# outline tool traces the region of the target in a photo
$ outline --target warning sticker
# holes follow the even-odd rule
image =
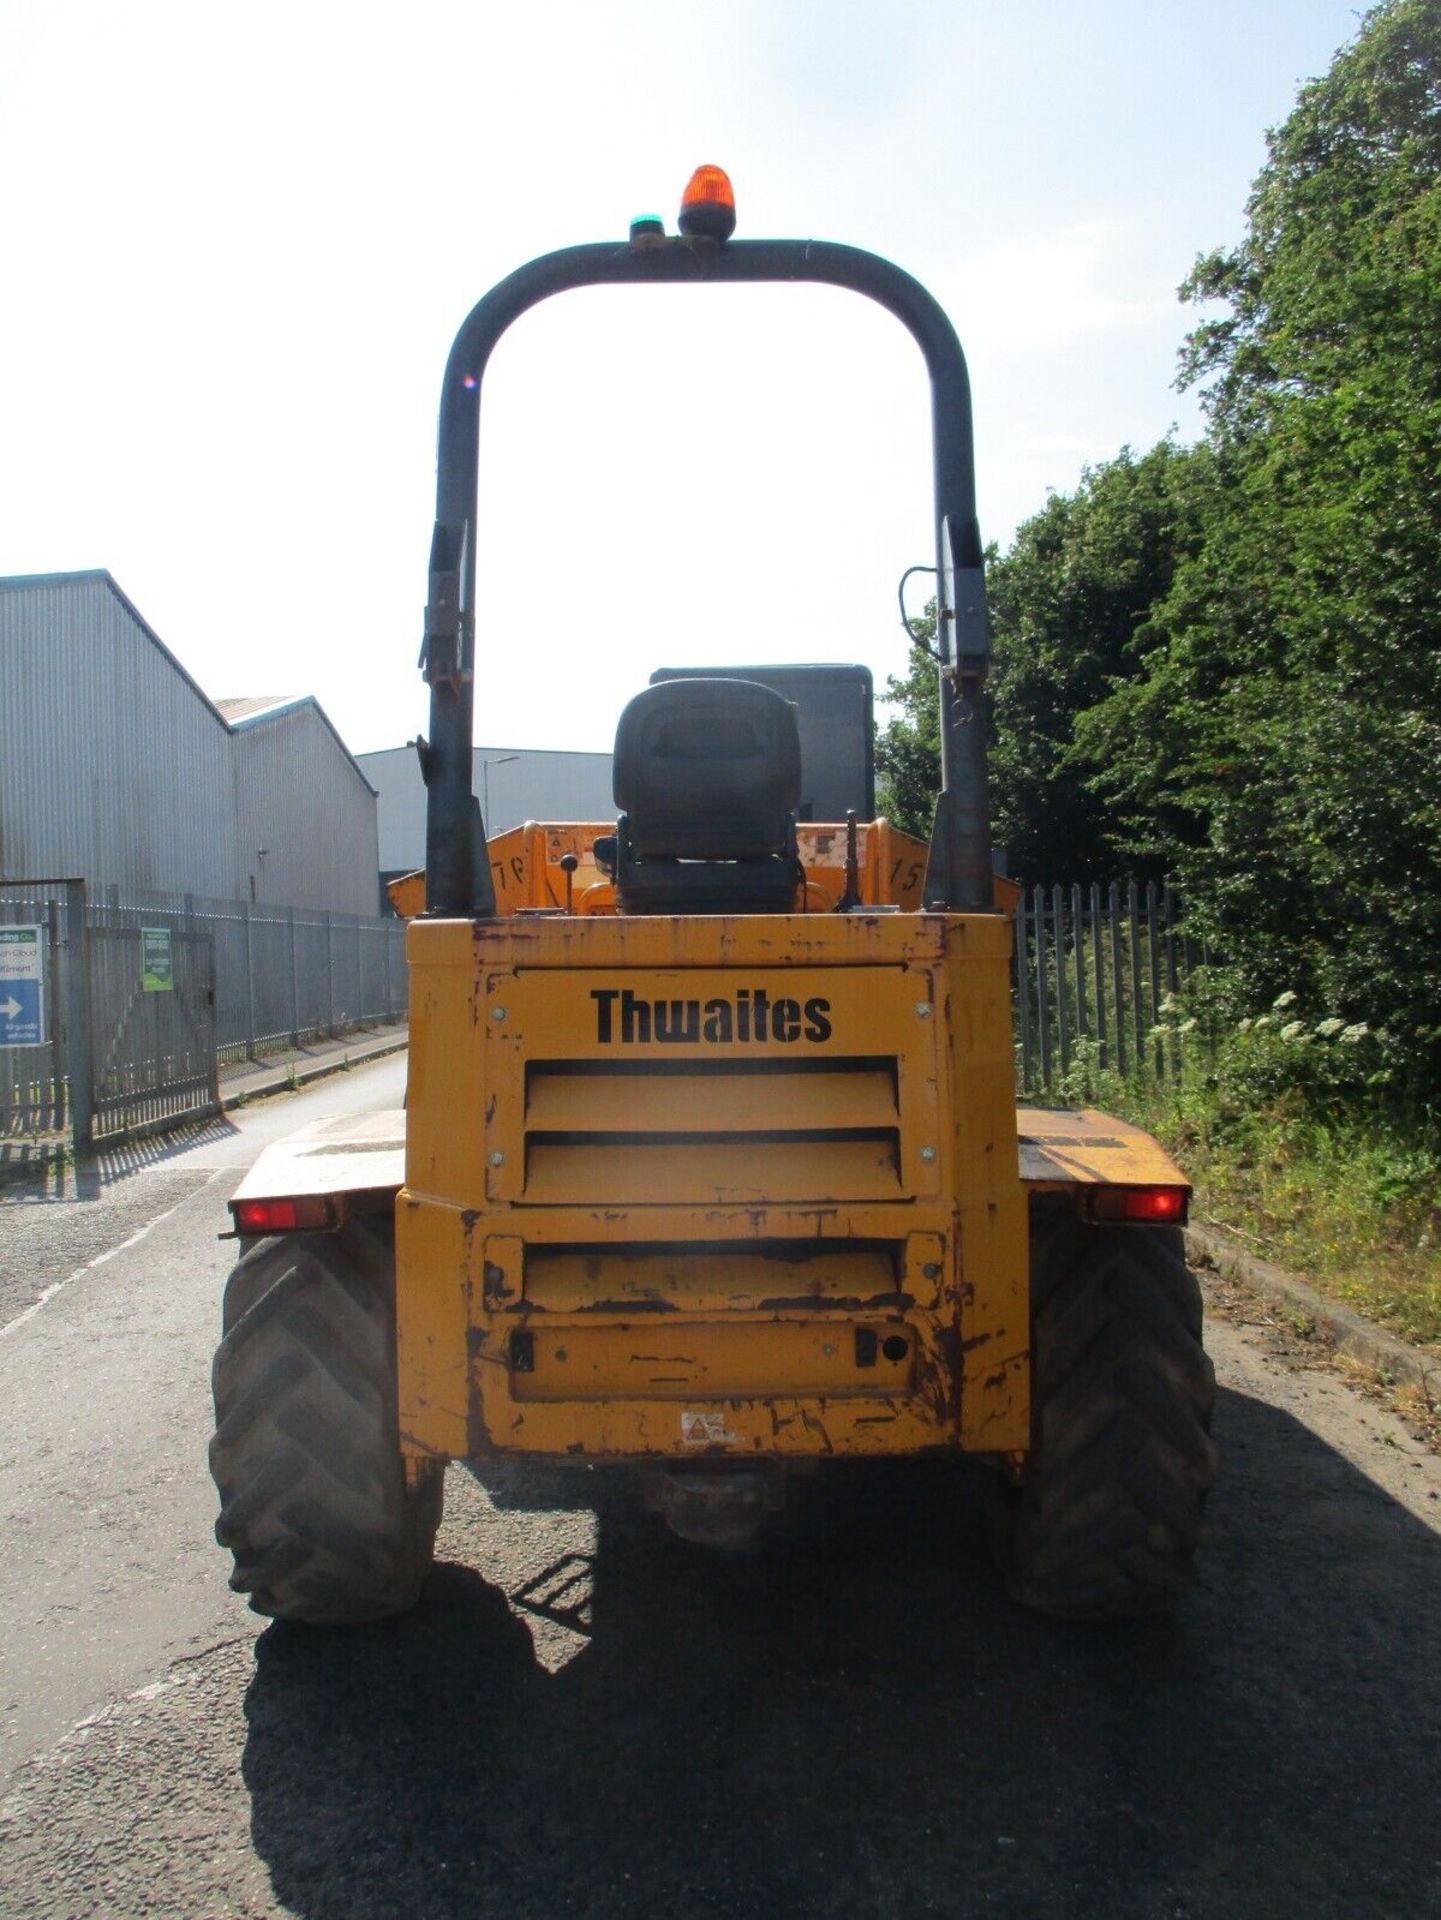
[[[707,1409],[686,1409],[681,1412],[681,1439],[685,1445],[735,1445],[741,1437],[728,1428],[723,1412]]]

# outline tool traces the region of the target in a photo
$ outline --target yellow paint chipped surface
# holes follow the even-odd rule
[[[402,1427],[409,1447],[455,1454],[500,1449],[608,1456],[689,1451],[679,1413],[709,1400],[724,1406],[730,1447],[779,1453],[888,1452],[945,1446],[1008,1452],[1027,1443],[1025,1200],[1017,1171],[1008,994],[1009,925],[1003,917],[863,913],[693,918],[521,914],[498,923],[412,923],[412,1044],[406,1184],[397,1213]]]

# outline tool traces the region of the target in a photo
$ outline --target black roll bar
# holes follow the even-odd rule
[[[566,248],[534,260],[501,281],[474,306],[456,337],[446,369],[439,424],[437,502],[422,664],[431,692],[430,736],[421,758],[427,789],[427,913],[435,917],[491,917],[496,904],[479,809],[472,791],[475,541],[481,384],[490,356],[506,329],[529,308],[558,293],[582,286],[805,281],[847,288],[879,302],[908,328],[925,357],[931,380],[938,600],[942,780],[926,882],[926,903],[956,910],[989,910],[993,900],[985,747],[977,700],[988,662],[982,549],[975,510],[972,412],[966,364],[958,339],[943,309],[913,277],[877,255],[831,242],[766,240],[715,242],[682,238],[646,244],[600,243]]]

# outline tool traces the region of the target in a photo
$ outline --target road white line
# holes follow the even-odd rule
[[[69,1275],[45,1288],[35,1301],[13,1320],[0,1327],[0,1341],[6,1338],[34,1317],[70,1284],[144,1240],[152,1230],[209,1187],[228,1169],[218,1168],[208,1176],[204,1184],[152,1219],[123,1242],[103,1252]]]

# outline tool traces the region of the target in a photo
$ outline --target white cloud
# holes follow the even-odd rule
[[[1137,236],[1121,222],[1097,220],[1000,242],[972,257],[950,276],[951,305],[972,351],[999,356],[1053,351],[1087,336],[1176,324],[1175,288],[1158,274],[1154,257],[1138,257]]]

